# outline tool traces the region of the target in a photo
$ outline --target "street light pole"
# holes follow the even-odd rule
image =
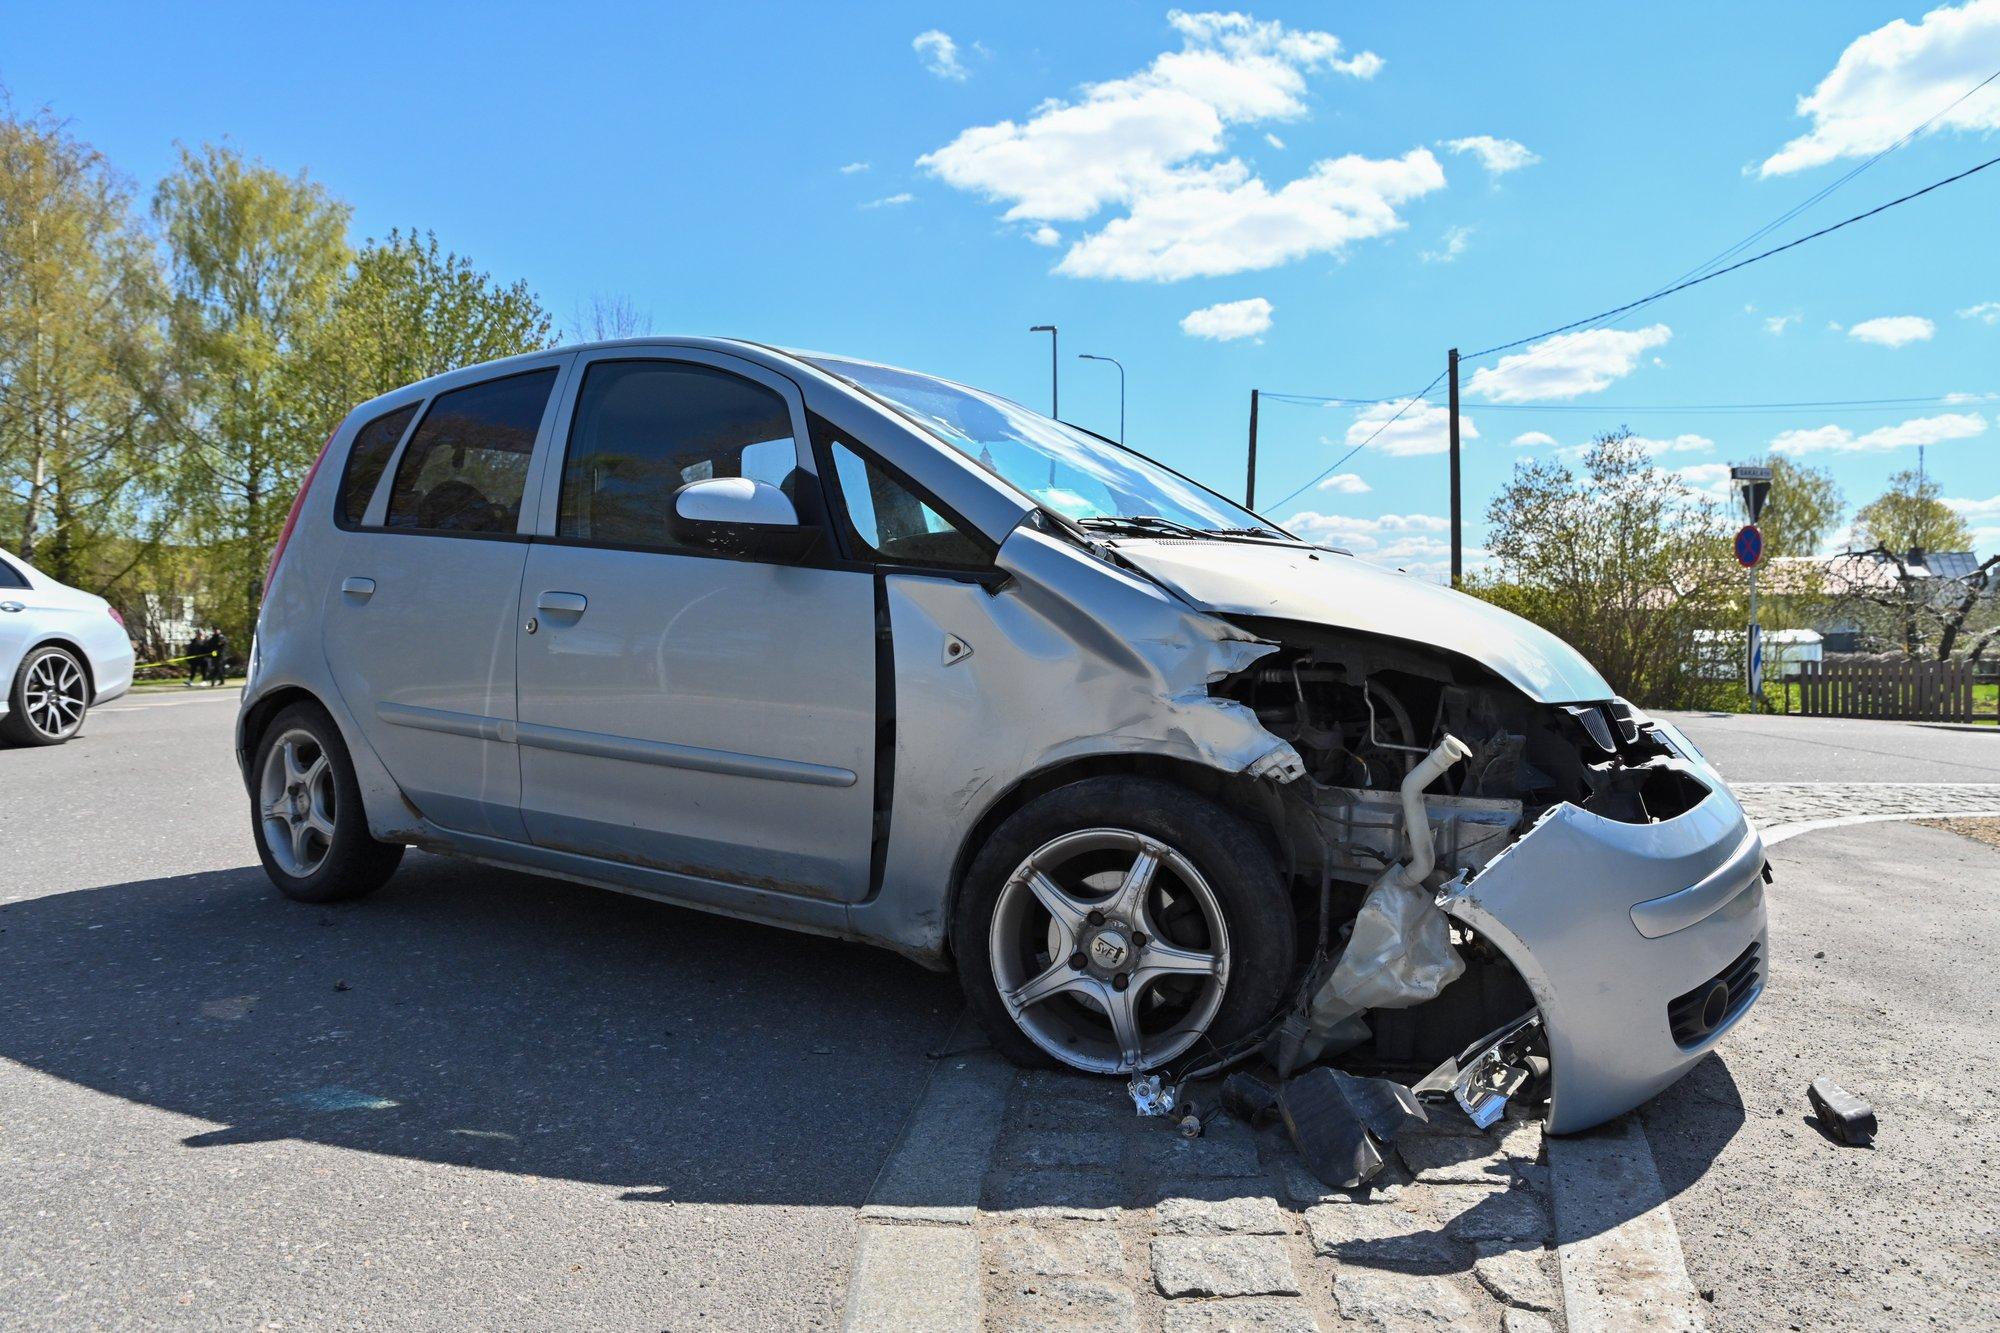
[[[1119,419],[1118,442],[1124,445],[1125,423],[1125,372],[1121,362],[1112,357],[1093,354],[1079,354],[1079,359],[1095,360],[1108,362],[1117,367],[1119,374],[1119,400],[1120,406]]]
[[[1051,338],[1051,417],[1059,421],[1059,378],[1057,364],[1058,330],[1056,325],[1031,326],[1030,332],[1048,332]]]

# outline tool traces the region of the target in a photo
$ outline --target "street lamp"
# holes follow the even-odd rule
[[[1125,373],[1121,362],[1112,357],[1093,354],[1079,354],[1079,359],[1086,359],[1108,362],[1118,368],[1119,376],[1119,397],[1120,405],[1118,442],[1122,446],[1124,442],[1125,424]]]
[[[1051,324],[1031,327],[1030,332],[1048,332],[1051,336],[1051,417],[1059,420],[1059,397],[1057,363],[1058,327]]]

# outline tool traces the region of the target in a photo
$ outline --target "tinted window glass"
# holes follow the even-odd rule
[[[826,440],[853,537],[874,557],[893,562],[955,568],[984,568],[992,564],[987,549],[922,499],[914,490],[878,462],[840,441],[824,423],[816,423],[816,429],[826,429]]]
[[[595,363],[588,369],[578,398],[565,463],[558,530],[560,536],[647,547],[674,547],[665,522],[678,489],[693,482],[718,477],[746,477],[780,487],[798,506],[797,455],[787,403],[773,390],[726,372],[691,364],[640,361]]]
[[[357,432],[347,458],[338,497],[338,513],[345,524],[351,526],[360,524],[383,471],[394,449],[415,413],[417,405],[413,404],[375,418]]]
[[[0,559],[0,587],[22,589],[27,588],[29,585],[24,575],[14,568],[10,562],[4,559]]]
[[[552,368],[483,383],[439,395],[427,410],[399,464],[391,493],[387,526],[449,532],[511,533],[516,530],[534,439],[557,372]]]

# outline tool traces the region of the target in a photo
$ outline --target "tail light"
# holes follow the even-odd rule
[[[126,625],[125,619],[116,607],[107,603],[106,609],[110,617],[123,630]]]
[[[283,554],[296,526],[300,511],[319,468],[340,428],[338,423],[326,440],[302,482],[270,557],[264,581],[264,588],[267,594],[272,585]]]

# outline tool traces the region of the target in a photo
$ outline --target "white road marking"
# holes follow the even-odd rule
[[[124,696],[117,702],[91,708],[91,715],[144,711],[157,708],[180,706],[191,704],[222,702],[239,705],[241,697],[240,691],[223,691],[219,692],[191,693],[185,696]]]
[[[1844,816],[1777,824],[1759,830],[1767,847],[1776,845],[1798,835],[1819,830],[1880,822],[1959,818],[1985,818],[2000,817],[2000,807],[1991,809],[1947,810],[1924,812]]]

